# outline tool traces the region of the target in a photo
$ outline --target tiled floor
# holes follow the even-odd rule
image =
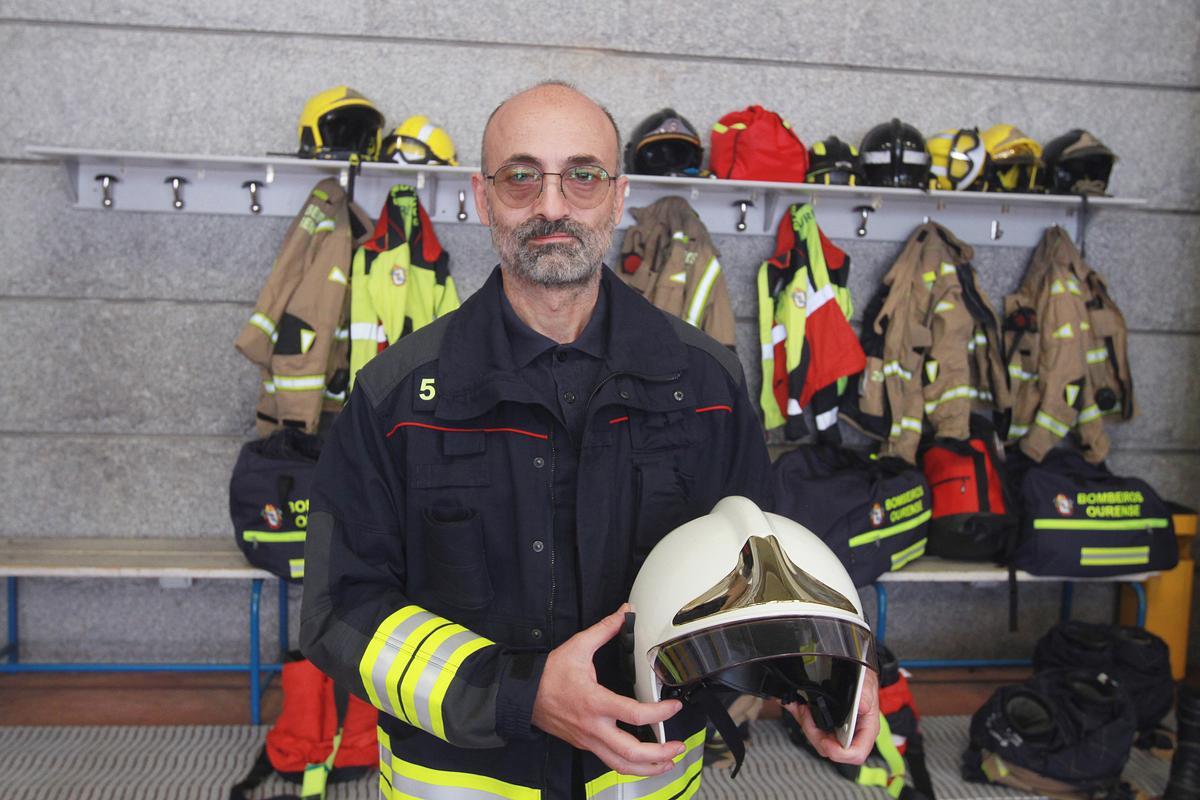
[[[138,674],[59,673],[0,675],[0,725],[207,725],[248,723],[249,719],[249,692],[243,675],[146,673]],[[922,714],[935,716],[973,713],[1000,684],[1020,681],[1030,673],[1027,669],[946,669],[917,671],[910,681],[916,704]],[[279,712],[280,700],[277,678],[263,695],[263,722],[270,723]]]

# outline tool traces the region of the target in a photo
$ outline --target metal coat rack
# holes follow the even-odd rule
[[[392,184],[412,184],[432,221],[444,224],[478,223],[469,180],[477,167],[422,166],[386,163],[311,160],[282,156],[240,157],[90,150],[31,145],[29,154],[61,162],[66,167],[74,206],[83,209],[194,214],[242,214],[289,217],[296,216],[314,184],[325,177],[336,176],[345,187],[353,182],[355,200],[370,214],[378,213]],[[788,204],[810,202],[825,235],[837,239],[904,242],[916,226],[930,219],[948,227],[962,240],[973,245],[1034,247],[1047,226],[1060,225],[1079,243],[1091,213],[1106,208],[1143,206],[1146,200],[1123,198],[1082,198],[1074,196],[930,191],[876,187],[860,187],[630,175],[622,228],[635,224],[627,209],[645,206],[667,195],[683,196],[698,212],[711,233],[757,235],[772,234]]]

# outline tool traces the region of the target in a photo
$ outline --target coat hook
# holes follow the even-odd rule
[[[181,210],[186,206],[181,195],[182,185],[186,184],[187,180],[181,177],[176,176],[172,176],[165,179],[164,183],[171,184],[174,197],[173,202],[173,207],[177,210]]]
[[[733,205],[738,207],[740,211],[739,221],[736,224],[736,230],[742,232],[746,230],[747,226],[746,220],[748,208],[753,207],[754,203],[750,200],[740,200],[733,203]]]
[[[458,193],[459,210],[458,208],[457,218],[460,222],[468,220],[468,215],[465,207],[466,201],[466,196],[465,191],[461,190]]]
[[[119,179],[109,174],[102,174],[95,176],[95,181],[100,181],[103,195],[102,202],[102,208],[109,209],[113,208],[112,185],[119,181]]]
[[[856,207],[852,210],[859,212],[861,216],[859,226],[856,231],[857,237],[865,237],[867,233],[868,216],[876,210],[871,206],[866,205]]]
[[[998,220],[993,219],[991,223],[991,231],[990,236],[993,241],[997,241],[1003,237],[1004,233]]]
[[[249,190],[251,203],[250,208],[251,213],[256,214],[261,213],[262,207],[258,200],[259,181],[255,180],[251,180],[243,183],[241,188],[248,188]]]

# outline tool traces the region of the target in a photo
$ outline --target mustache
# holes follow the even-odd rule
[[[517,242],[521,245],[527,244],[531,239],[544,237],[564,233],[572,236],[582,243],[588,231],[587,227],[579,223],[568,219],[548,220],[541,218],[532,218],[518,226],[514,232]]]

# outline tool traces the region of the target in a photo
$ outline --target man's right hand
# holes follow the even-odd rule
[[[663,744],[642,742],[616,725],[617,720],[639,726],[662,722],[675,715],[683,707],[678,700],[666,700],[655,703],[644,703],[612,692],[598,683],[593,660],[597,650],[620,632],[629,606],[625,604],[613,614],[575,635],[548,654],[533,708],[532,721],[538,728],[578,748],[592,752],[613,770],[625,775],[652,776],[662,774],[673,767],[673,758],[685,752],[681,741],[670,741]]]

